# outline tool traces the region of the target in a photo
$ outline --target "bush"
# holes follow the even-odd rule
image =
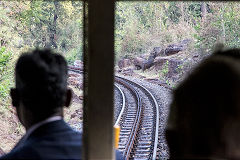
[[[11,53],[10,52],[6,52],[6,48],[5,47],[1,47],[0,50],[0,68],[2,68],[6,67],[7,63],[7,61],[8,63],[11,57]]]
[[[75,48],[71,50],[67,53],[65,55],[66,61],[67,59],[68,64],[73,64],[75,60],[83,60],[83,54],[82,45],[78,45],[81,47]]]
[[[5,47],[0,47],[0,93],[1,101],[8,96],[8,93],[12,83],[11,82],[13,78],[11,78],[12,76],[11,69],[12,68],[11,63],[9,63],[11,59],[12,54],[10,53],[12,52],[7,52]],[[10,66],[11,68],[9,68]]]

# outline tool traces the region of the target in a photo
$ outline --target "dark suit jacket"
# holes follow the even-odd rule
[[[57,121],[51,122],[44,124],[31,133],[24,143],[20,144],[21,140],[11,152],[1,157],[0,159],[81,159],[82,139],[81,135],[80,133],[75,131],[69,127],[63,120],[59,120]]]

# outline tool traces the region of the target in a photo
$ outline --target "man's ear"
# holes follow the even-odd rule
[[[71,89],[67,89],[66,96],[66,98],[64,106],[69,107],[71,103],[72,97],[72,90]]]
[[[18,107],[20,103],[20,99],[18,91],[16,88],[11,88],[10,93],[11,98],[12,100],[12,104],[14,107]]]

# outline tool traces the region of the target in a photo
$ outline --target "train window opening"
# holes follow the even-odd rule
[[[83,103],[83,43],[83,1],[46,1],[40,0],[38,1],[0,1],[0,83],[0,123],[1,127],[0,132],[0,138],[1,142],[0,147],[5,153],[9,152],[23,135],[24,135],[25,131],[23,127],[20,123],[16,115],[15,109],[11,105],[11,100],[9,96],[9,91],[11,87],[14,87],[14,72],[15,62],[22,53],[34,48],[50,48],[64,56],[68,62],[69,70],[68,86],[73,90],[73,98],[71,107],[64,110],[64,119],[76,130],[81,131],[82,127],[83,111],[82,107]]]
[[[170,2],[166,1],[152,2],[133,2],[117,1],[115,5],[114,44],[115,62],[114,69],[115,73],[114,98],[114,124],[119,125],[121,129],[120,131],[118,147],[125,157],[132,157],[146,159],[156,159],[169,158],[169,153],[164,136],[164,128],[171,98],[170,93],[187,74],[203,59],[211,54],[215,46],[222,43],[227,47],[239,47],[239,29],[240,29],[238,12],[240,5],[236,2]],[[34,47],[45,48],[51,48],[65,57],[69,66],[69,76],[68,83],[73,92],[73,101],[70,110],[65,110],[65,120],[75,129],[81,131],[83,127],[82,123],[83,117],[83,98],[86,102],[85,106],[90,108],[84,108],[86,112],[85,117],[86,122],[84,127],[88,129],[84,136],[85,146],[85,158],[110,155],[109,147],[112,143],[112,130],[109,126],[112,112],[110,108],[112,99],[108,100],[111,95],[112,88],[108,85],[112,83],[112,61],[112,37],[111,32],[113,27],[111,17],[113,5],[104,1],[101,5],[93,0],[90,7],[85,3],[87,12],[84,20],[84,4],[80,1],[40,1],[0,1],[0,109],[1,141],[0,148],[5,152],[9,151],[25,132],[18,120],[14,109],[11,105],[11,100],[9,96],[9,90],[14,84],[14,69],[15,63],[20,54]],[[89,59],[85,66],[89,67],[84,88],[83,79],[83,61]],[[109,142],[101,148],[94,146],[100,146],[102,142]],[[82,57],[85,50],[90,55]],[[97,134],[104,135],[100,140]],[[83,88],[87,97],[84,99]],[[108,5],[110,9],[103,10]],[[133,134],[130,130],[138,131]],[[100,54],[104,55],[98,60]],[[134,136],[138,136],[138,142]],[[97,13],[105,16],[100,17]],[[104,120],[107,124],[103,126]],[[84,23],[89,21],[89,25]],[[99,30],[95,31],[97,26]],[[102,86],[96,85],[101,83]]]
[[[115,68],[114,109],[115,109],[114,118],[115,122],[123,128],[120,132],[119,149],[123,152],[124,156],[130,156],[141,159],[162,159],[169,158],[169,153],[164,134],[165,125],[168,112],[168,108],[171,100],[171,91],[190,73],[194,66],[210,55],[216,47],[222,47],[223,43],[227,48],[240,47],[239,38],[240,21],[239,12],[240,4],[237,2],[186,2],[177,1],[133,2],[118,1],[115,5]],[[137,138],[130,142],[132,132],[130,131],[132,128],[136,129]],[[141,120],[139,124],[135,123],[140,111],[142,117],[147,116]],[[139,110],[137,103],[142,103],[145,109]],[[151,150],[140,150],[143,144]],[[156,98],[154,100],[146,90],[146,89]],[[136,143],[132,146],[128,149],[130,143]],[[136,97],[141,97],[140,102]],[[162,113],[157,116],[156,112]],[[155,100],[158,104],[155,106]],[[156,146],[155,141],[158,141]]]

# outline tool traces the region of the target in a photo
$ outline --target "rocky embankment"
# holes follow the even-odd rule
[[[69,70],[68,75],[68,87],[72,89],[73,97],[71,106],[65,110],[65,118],[68,123],[75,129],[79,131],[82,131],[83,110],[83,75],[81,72],[83,69],[83,63],[79,60],[75,61],[75,62],[71,69],[76,70],[74,71]]]
[[[144,54],[131,58],[124,58],[119,60],[115,69],[117,73],[122,75],[136,77],[146,80],[150,82],[169,86],[168,82],[172,82],[177,83],[183,76],[183,74],[189,72],[193,66],[202,60],[206,55],[191,51],[190,50],[189,46],[191,46],[193,42],[189,39],[185,39],[180,42],[175,44],[171,44],[166,47],[154,47],[150,53]],[[154,75],[156,76],[148,76],[148,72]],[[143,74],[138,74],[140,70]]]

